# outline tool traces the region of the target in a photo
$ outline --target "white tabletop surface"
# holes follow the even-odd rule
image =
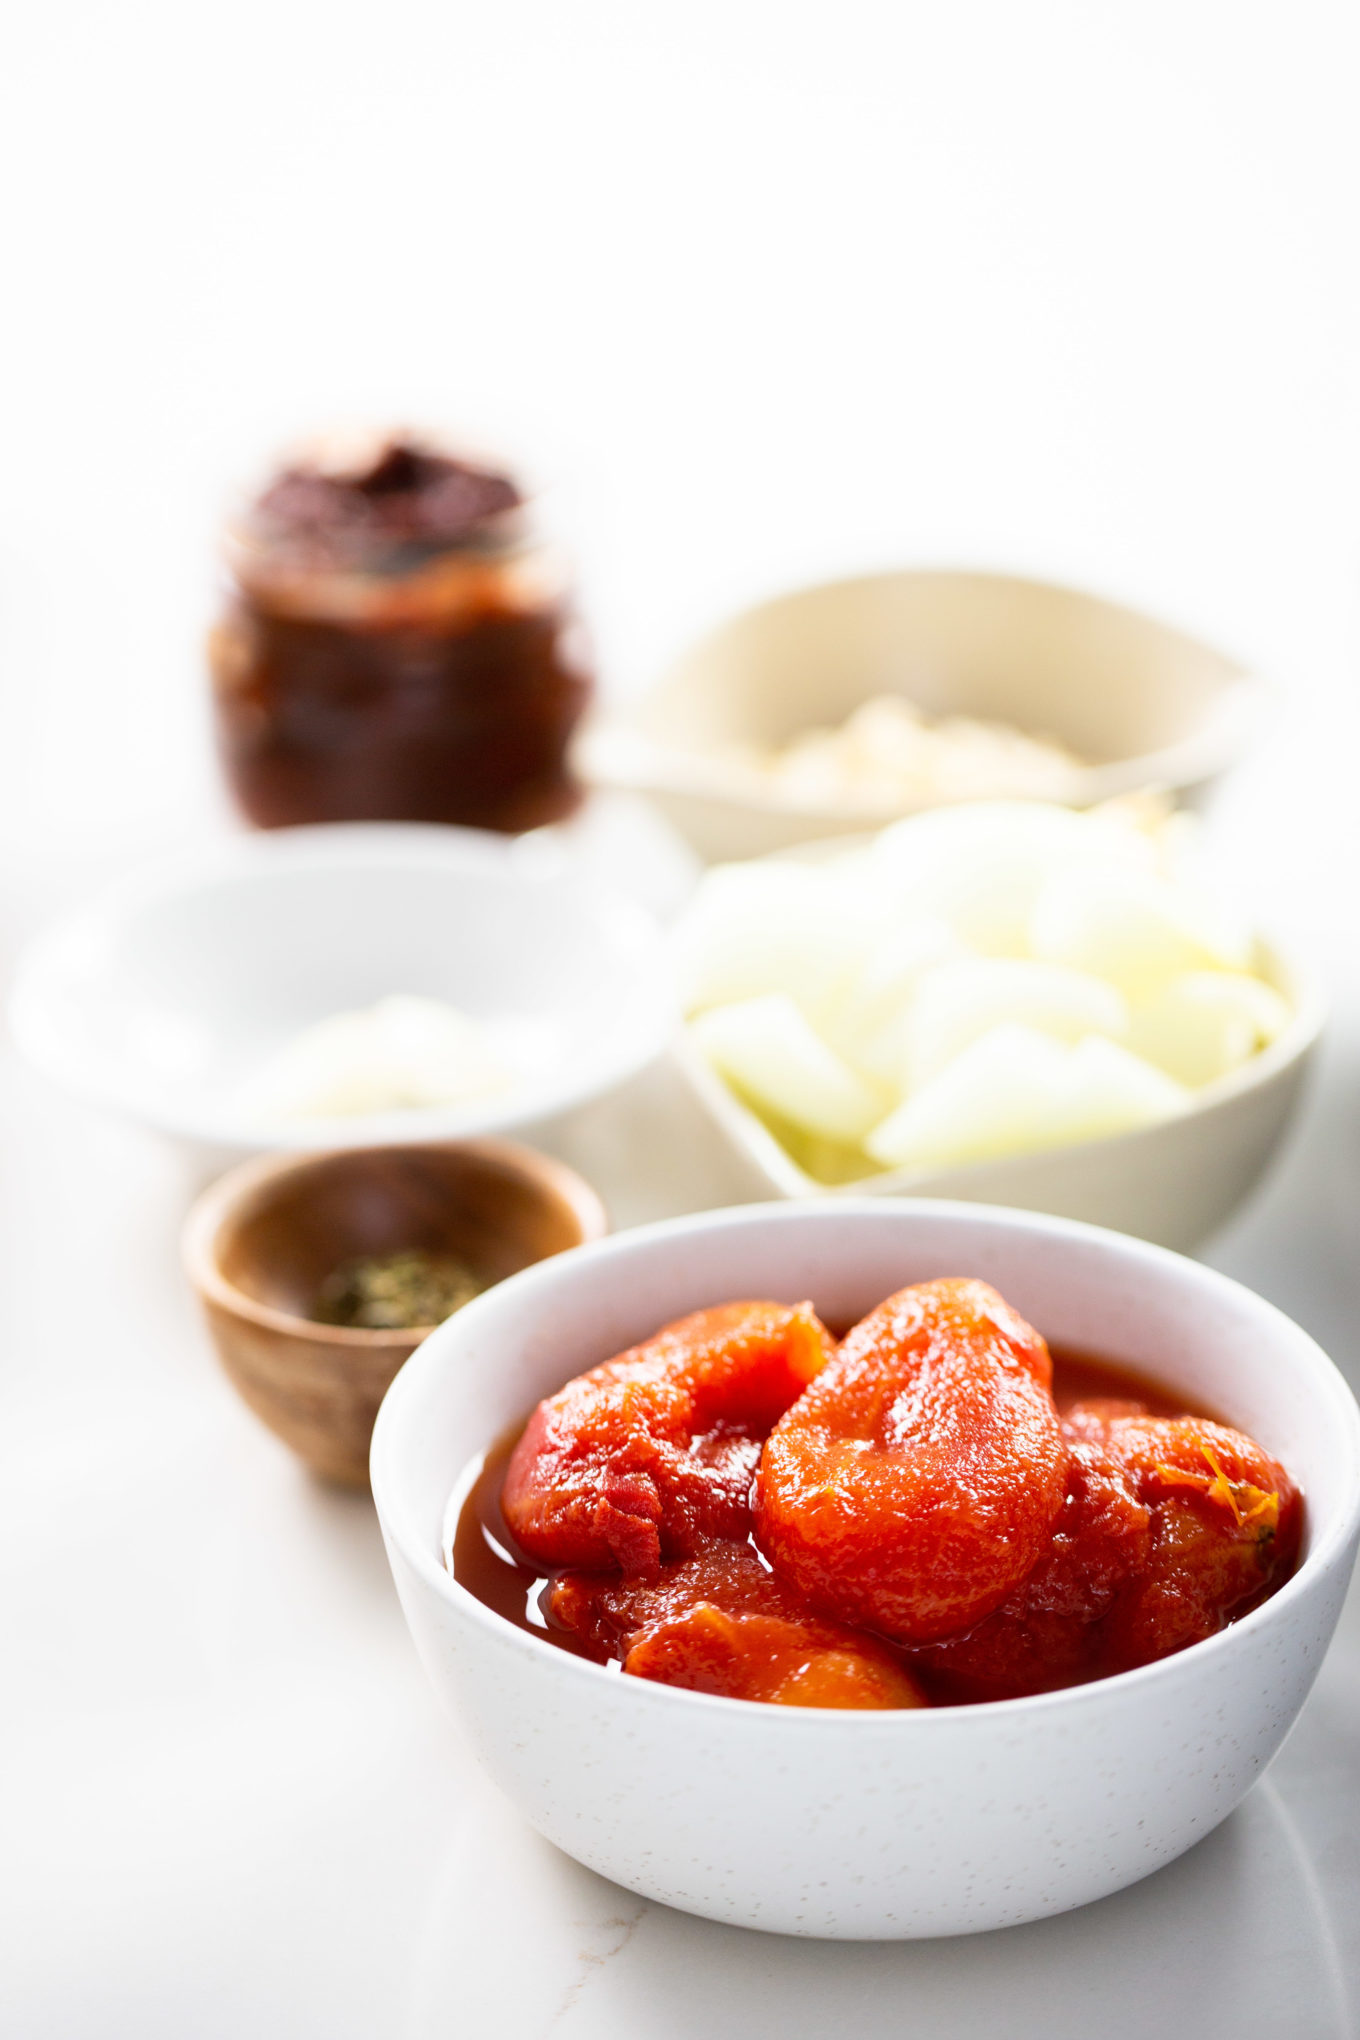
[[[1211,819],[1269,919],[1315,946],[1335,989],[1336,1017],[1305,1112],[1271,1179],[1208,1255],[1296,1315],[1360,1383],[1360,630],[1360,296],[1352,9],[1149,0],[1135,9],[962,0],[958,6],[521,4],[243,0],[228,13],[141,1],[113,10],[54,0],[13,31],[0,90],[0,166],[10,199],[0,522],[0,955],[109,871],[227,827],[205,738],[199,637],[211,604],[209,543],[225,489],[284,435],[336,416],[436,417],[539,448],[573,482],[575,534],[608,683],[633,687],[700,622],[781,582],[881,561],[954,560],[1032,569],[1143,603],[1257,659],[1281,679],[1278,723]],[[194,1182],[172,1150],[58,1097],[0,1052],[0,2020],[6,2040],[523,2040],[923,2034],[1236,2040],[1249,2031],[1341,2040],[1360,2031],[1360,1603],[1354,1599],[1301,1723],[1267,1778],[1220,1831],[1143,1886],[1062,1920],[962,1942],[857,1948],[744,1936],[631,1899],[538,1842],[478,1776],[414,1659],[367,1501],[314,1485],[241,1407],[216,1370],[177,1270],[175,1235]],[[730,1196],[722,1160],[663,1068],[557,1135],[625,1224]],[[666,856],[618,856],[620,814],[601,816],[583,852],[664,890]]]
[[[1260,2022],[1305,2040],[1352,2036],[1360,1983],[1360,1598],[1356,1595],[1294,1738],[1241,1810],[1185,1859],[1131,1891],[1061,1920],[968,1940],[901,1947],[803,1944],[716,1927],[637,1899],[573,1864],[530,1833],[480,1775],[423,1679],[395,1601],[370,1503],[313,1482],[239,1405],[216,1371],[175,1265],[175,1235],[195,1171],[156,1139],[69,1105],[11,1063],[4,1072],[6,1413],[0,1476],[7,1680],[14,1725],[0,1754],[6,1849],[0,2030],[29,2036],[237,2035],[590,2037],[820,2035],[852,2008],[858,2033],[1040,2036],[1145,2035],[1193,2012],[1203,2040],[1231,2040]],[[1209,1257],[1293,1310],[1360,1381],[1360,1279],[1350,1241],[1360,1172],[1351,1136],[1355,1018],[1346,1004],[1301,1126],[1270,1182]],[[741,1186],[666,1065],[556,1129],[550,1144],[591,1174],[621,1224],[731,1199]]]

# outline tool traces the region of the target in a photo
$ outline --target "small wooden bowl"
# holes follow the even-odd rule
[[[607,1216],[595,1192],[566,1166],[517,1144],[490,1139],[262,1157],[236,1166],[200,1196],[186,1220],[182,1252],[221,1362],[236,1388],[255,1413],[319,1475],[355,1487],[367,1487],[370,1438],[378,1407],[397,1370],[433,1327],[376,1330],[327,1325],[307,1316],[327,1275],[350,1258],[412,1249],[454,1255],[488,1284],[607,1232]]]

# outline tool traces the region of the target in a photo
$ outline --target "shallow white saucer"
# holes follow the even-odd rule
[[[11,1007],[12,1030],[28,1059],[67,1089],[193,1142],[247,1151],[451,1138],[507,1131],[562,1112],[623,1082],[661,1051],[675,1024],[668,972],[657,927],[633,902],[540,855],[535,844],[433,825],[346,824],[236,836],[191,861],[147,871],[106,893],[38,937],[21,957]],[[517,1075],[511,1088],[471,1103],[344,1117],[260,1116],[243,1089],[252,1074],[301,1030],[337,1012],[365,1007],[394,992],[444,1000],[515,1040]]]

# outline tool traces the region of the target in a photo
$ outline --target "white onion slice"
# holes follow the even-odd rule
[[[1237,928],[1215,916],[1212,904],[1186,888],[1149,873],[1075,864],[1049,877],[1035,904],[1032,926],[1032,952],[1043,960],[1061,963],[1105,977],[1132,998],[1153,996],[1173,977],[1195,969],[1244,969],[1250,961],[1250,946]]]
[[[1282,997],[1260,979],[1240,973],[1196,971],[1174,978],[1151,1002],[1134,1012],[1128,1046],[1185,1084],[1198,1087],[1228,1074],[1275,1038],[1289,1021],[1289,1008]]]
[[[906,1031],[907,1063],[905,1074],[913,1089],[934,1077],[945,1065],[991,1028],[1009,1021],[1069,1043],[1093,1033],[1122,1038],[1129,1026],[1128,1003],[1117,988],[1092,974],[1065,966],[1022,959],[972,958],[942,964],[920,979]]]
[[[712,1009],[691,1022],[692,1037],[717,1070],[752,1102],[807,1131],[843,1142],[857,1143],[883,1114],[883,1096],[852,1071],[820,1038],[788,995],[773,994]]]
[[[960,1164],[1113,1135],[1162,1119],[1182,1109],[1190,1094],[1170,1078],[1116,1044],[1092,1035],[1069,1047],[1031,1028],[1006,1022],[976,1040],[866,1138],[865,1146],[872,1158],[889,1167]]]
[[[876,841],[874,856],[879,881],[905,912],[933,915],[947,922],[965,943],[988,955],[1024,955],[1028,949],[1030,921],[1037,894],[1051,874],[1084,855],[1091,830],[1085,817],[1069,810],[1039,803],[999,802],[944,808],[907,819],[884,830]]]
[[[818,1013],[868,957],[881,920],[872,903],[841,881],[840,874],[772,860],[713,868],[704,877],[676,933],[675,953],[682,1006],[688,1012],[772,993],[784,993]]]

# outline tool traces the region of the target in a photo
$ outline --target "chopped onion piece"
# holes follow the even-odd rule
[[[876,946],[865,967],[824,1014],[821,1033],[844,1058],[871,1079],[900,1090],[906,1065],[906,1034],[917,989],[938,964],[967,957],[969,953],[944,922],[932,917],[903,922]]]
[[[692,1036],[716,1069],[756,1105],[789,1121],[796,1127],[839,1141],[858,1142],[883,1114],[884,1097],[850,1069],[817,1035],[802,1012],[786,994],[774,994],[711,1009],[692,1022]]]
[[[1029,1027],[1006,1022],[980,1037],[910,1098],[865,1140],[866,1151],[886,1166],[918,1166],[965,1163],[1113,1135],[1171,1116],[1189,1101],[1188,1091],[1114,1042],[1092,1035],[1069,1047]]]
[[[1190,1101],[1190,1092],[1166,1074],[1116,1042],[1091,1034],[1067,1051],[1062,1108],[1053,1119],[1051,1145],[1111,1137],[1177,1115]]]
[[[1048,1145],[1050,1124],[1064,1107],[1064,1049],[1050,1038],[1028,1027],[1007,1023],[989,1030],[904,1103],[868,1136],[864,1147],[884,1167],[927,1166],[995,1158]]]
[[[995,1026],[1010,1021],[1071,1043],[1093,1032],[1122,1038],[1129,1026],[1128,1003],[1116,987],[1088,973],[1065,966],[1022,959],[972,958],[942,964],[921,978],[906,1031],[907,1063],[905,1073],[913,1088],[931,1079],[952,1059]]]
[[[676,956],[680,996],[687,1013],[775,992],[782,993],[819,1012],[868,957],[880,922],[873,906],[843,884],[837,872],[771,860],[716,867],[705,874],[676,934]]]
[[[1047,961],[1063,963],[1105,977],[1132,998],[1151,997],[1173,977],[1195,969],[1245,970],[1250,961],[1250,941],[1203,897],[1153,874],[1077,863],[1049,877],[1035,904],[1032,926],[1032,953]]]
[[[1084,815],[1039,803],[997,802],[940,809],[909,818],[884,830],[876,841],[875,858],[880,880],[905,910],[942,918],[967,944],[988,955],[1024,955],[1028,950],[1030,921],[1037,894],[1050,875],[1086,855],[1091,826]]]
[[[1289,1021],[1289,1008],[1282,997],[1260,979],[1240,973],[1193,971],[1172,980],[1151,1002],[1134,1012],[1128,1046],[1186,1085],[1200,1086],[1226,1075],[1275,1038]]]

